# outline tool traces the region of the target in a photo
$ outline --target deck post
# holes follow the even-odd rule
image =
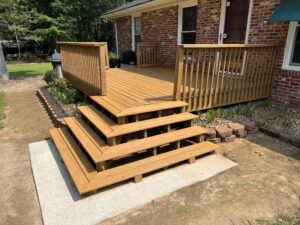
[[[173,100],[176,101],[180,100],[181,94],[182,77],[183,73],[183,64],[184,50],[183,46],[179,45],[177,46],[176,61],[176,67],[175,74],[174,87],[173,96]]]
[[[99,46],[99,65],[100,89],[100,95],[105,96],[106,94],[106,73],[107,63],[109,64],[108,58],[107,45],[105,44]]]

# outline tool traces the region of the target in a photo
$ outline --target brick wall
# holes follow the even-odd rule
[[[284,46],[286,42],[288,31],[289,24],[281,22],[275,23],[265,23],[270,17],[274,11],[280,0],[268,0],[264,1],[258,0],[253,0],[253,6],[249,36],[249,43],[254,44],[263,44],[280,43]],[[280,55],[273,85],[272,92],[272,98],[277,100],[290,102],[300,106],[300,72],[281,69],[282,65],[284,52],[284,48],[283,47]]]
[[[177,35],[178,19],[178,6],[173,6],[143,13],[141,18],[142,42],[156,42],[160,43],[158,52],[159,56],[159,60],[163,66],[175,66],[176,56]]]
[[[200,44],[204,44],[208,43],[212,44],[214,43],[218,43],[219,29],[220,18],[221,10],[221,0],[199,0],[198,3],[197,27],[196,42]]]
[[[122,58],[122,54],[123,52],[132,50],[132,41],[131,22],[131,17],[129,16],[126,17],[118,18],[116,22],[117,22],[118,39],[119,57]]]

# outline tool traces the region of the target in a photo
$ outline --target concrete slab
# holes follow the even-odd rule
[[[113,217],[132,209],[148,203],[153,200],[169,194],[177,190],[193,184],[207,179],[217,174],[227,170],[237,165],[236,163],[218,154],[214,154],[197,160],[195,164],[184,164],[165,171],[153,174],[144,178],[142,182],[138,183],[134,183],[131,181],[125,182],[103,190],[91,196],[83,197],[77,194],[76,190],[70,183],[70,178],[64,165],[60,162],[58,153],[51,141],[43,141],[30,144],[29,147],[32,168],[40,205],[44,224],[47,225],[92,225]]]

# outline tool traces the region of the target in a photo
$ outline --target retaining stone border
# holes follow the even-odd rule
[[[46,109],[55,126],[58,127],[59,127],[66,124],[65,123],[63,119],[64,117],[68,116],[67,114],[62,107],[58,102],[49,92],[46,87],[43,87],[39,89],[38,88],[37,93],[38,97],[40,98]]]

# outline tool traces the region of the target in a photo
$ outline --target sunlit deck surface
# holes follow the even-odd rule
[[[115,68],[107,70],[106,76],[107,82],[107,96],[97,96],[100,98],[121,112],[128,108],[160,103],[172,101],[173,89],[174,83],[175,70],[170,68],[154,67],[150,68]]]

